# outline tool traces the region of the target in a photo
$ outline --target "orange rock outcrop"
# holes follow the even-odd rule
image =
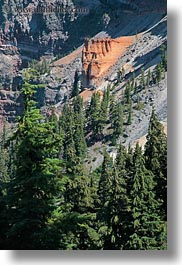
[[[97,86],[99,82],[100,78],[106,74],[109,69],[118,59],[126,49],[128,47],[134,43],[136,39],[136,36],[131,36],[127,37],[122,37],[114,39],[108,38],[93,39],[91,42],[87,37],[85,40],[84,46],[82,52],[82,83],[83,87],[88,87]]]

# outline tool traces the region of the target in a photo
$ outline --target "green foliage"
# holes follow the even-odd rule
[[[139,111],[140,110],[141,110],[145,107],[144,102],[143,104],[140,100],[140,97],[138,93],[137,98],[137,103],[135,107],[135,109]]]
[[[131,85],[129,81],[126,85],[125,92],[124,90],[125,102],[127,104],[129,104],[131,100]]]
[[[85,138],[85,130],[84,132],[85,124],[85,115],[83,109],[83,99],[79,96],[77,97],[76,97],[73,103],[74,115],[74,124],[75,130],[74,137],[76,153],[77,157],[79,157],[83,163],[83,160],[86,156],[87,150],[87,146]]]
[[[87,146],[85,138],[85,134],[84,130],[85,126],[85,115],[83,109],[83,102],[82,98],[79,96],[73,100],[73,107],[69,106],[70,105],[65,105],[60,120],[60,126],[63,132],[63,159],[65,160],[67,173],[72,174],[79,174],[84,171],[83,170],[83,160],[85,159],[87,152]]]
[[[162,66],[161,64],[158,64],[156,70],[156,80],[158,84],[162,79],[162,75],[163,71]]]
[[[79,78],[78,71],[75,71],[75,73],[73,87],[72,91],[71,96],[72,97],[78,96],[79,92],[79,84],[78,86]]]
[[[112,113],[110,114],[111,124],[111,125],[113,129],[113,141],[114,139],[113,143],[116,144],[116,139],[118,139],[121,135],[122,137],[123,131],[123,108],[121,104],[122,103],[115,103],[113,106]]]
[[[46,60],[47,59],[43,59],[41,62],[39,62],[35,60],[32,61],[29,66],[29,73],[33,75],[38,77],[38,76],[46,74],[50,74],[50,69],[48,64]]]
[[[162,59],[161,62],[163,67],[166,72],[167,70],[167,46],[164,46],[164,44],[161,48],[161,54],[162,52],[161,59]]]
[[[47,222],[53,208],[53,195],[56,193],[54,181],[60,170],[60,162],[57,158],[58,150],[60,139],[54,132],[50,123],[42,122],[43,118],[39,111],[35,106],[35,103],[32,99],[35,91],[25,84],[22,91],[23,91],[25,99],[25,107],[23,115],[19,120],[17,131],[13,138],[15,142],[16,158],[14,162],[16,167],[13,178],[8,185],[7,192],[8,214],[10,228],[8,232],[8,244],[10,249],[42,249],[46,248],[46,241],[42,241],[45,231]]]
[[[103,114],[103,109],[107,108],[106,107],[107,102],[105,100],[104,103],[102,105],[102,109],[101,111],[101,106],[100,97],[99,93],[95,92],[92,97],[91,100],[87,113],[88,117],[88,125],[90,130],[92,130],[93,138],[97,139],[102,135],[102,131],[104,123],[106,122],[106,117],[104,112]],[[106,99],[107,99],[106,95],[105,98]],[[100,118],[100,114],[102,114],[101,116]]]
[[[121,144],[118,148],[116,159],[111,158],[105,150],[103,163],[93,172],[89,163],[99,159],[91,153],[87,158],[87,140],[100,140],[106,129],[106,125],[110,123],[113,131],[113,143],[116,144],[117,140],[123,133],[123,106],[114,99],[114,92],[112,95],[109,86],[105,92],[102,101],[99,93],[94,93],[86,113],[81,96],[74,96],[69,105],[65,104],[59,120],[56,108],[51,108],[51,115],[46,119],[40,114],[40,110],[36,106],[35,93],[39,86],[32,83],[27,76],[23,85],[22,92],[24,100],[24,114],[19,118],[16,130],[10,140],[5,136],[7,135],[5,126],[2,134],[0,148],[0,223],[1,227],[0,238],[0,249],[51,249],[74,250],[157,250],[166,249],[166,211],[167,203],[166,199],[167,187],[167,140],[162,127],[154,111],[152,112],[144,154],[138,144],[134,150],[129,146],[128,151]],[[132,80],[126,86],[124,107],[127,112],[127,123],[132,124],[132,102],[131,97],[136,81],[134,75]],[[137,108],[141,108],[140,98],[138,96]],[[92,151],[99,151],[100,145],[96,145]],[[102,149],[99,154],[104,154]]]
[[[34,60],[30,63],[29,68],[24,70],[23,73],[24,78],[25,82],[29,82],[29,83],[33,82],[37,82],[38,85],[40,78],[40,77],[46,74],[50,74],[50,68],[46,60],[47,59],[43,59],[43,60],[39,62],[39,61]]]
[[[6,128],[6,124],[4,121],[3,125],[3,129],[2,134],[0,140],[0,182],[4,183],[8,181],[9,177],[8,163],[9,159],[9,151],[7,147],[6,148],[7,133]]]
[[[132,123],[132,101],[130,101],[128,112],[128,114],[127,125],[131,125]]]
[[[74,115],[73,111],[70,106],[66,105],[65,105],[63,110],[62,115],[60,119],[60,125],[63,131],[63,158],[65,161],[66,165],[66,169],[67,173],[72,174],[76,174],[80,169],[78,162],[78,157],[77,159],[76,152],[74,138]]]
[[[131,193],[131,205],[132,221],[130,227],[129,234],[130,232],[130,238],[128,242],[127,249],[138,250],[155,250],[163,248],[164,244],[164,222],[161,221],[159,213],[159,203],[155,198],[155,194],[154,190],[155,184],[154,180],[153,173],[145,168],[145,161],[141,149],[137,143],[137,145],[134,153],[133,162],[134,160],[133,169],[133,183]]]
[[[140,85],[142,89],[144,89],[146,85],[145,78],[145,73],[143,67],[141,71]]]
[[[147,75],[147,78],[146,83],[147,87],[149,87],[151,79],[151,72],[149,68]]]
[[[146,167],[153,172],[154,176],[154,178],[157,184],[155,188],[157,197],[160,202],[162,203],[161,208],[161,215],[163,216],[164,220],[167,220],[167,138],[164,132],[164,129],[162,125],[159,121],[155,113],[155,111],[153,108],[152,112],[148,131],[147,140],[145,147]]]

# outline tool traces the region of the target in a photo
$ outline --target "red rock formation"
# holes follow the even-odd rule
[[[103,76],[108,70],[117,60],[122,54],[126,49],[129,46],[134,43],[134,42],[136,38],[135,36],[131,36],[127,37],[123,37],[115,39],[108,38],[94,39],[91,42],[87,37],[85,40],[84,46],[82,52],[82,83],[84,87],[89,87],[96,86],[98,83],[99,77]]]

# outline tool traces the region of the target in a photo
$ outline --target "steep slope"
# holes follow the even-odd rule
[[[120,49],[117,43],[115,56],[110,56],[110,60],[103,68],[99,77],[96,81],[96,85],[99,90],[103,90],[109,82],[113,83],[118,70],[124,65],[126,73],[134,70],[136,75],[139,75],[140,70],[143,66],[147,69],[155,66],[160,59],[159,50],[160,45],[163,43],[166,36],[166,21],[164,26],[161,22],[158,27],[154,26],[164,17],[166,10],[165,3],[161,3],[162,9],[152,9],[148,8],[147,15],[139,2],[135,1],[140,9],[140,13],[129,6],[115,5],[111,7],[109,1],[84,1],[74,1],[74,5],[82,5],[90,8],[90,14],[80,15],[72,21],[70,15],[66,16],[63,25],[60,24],[55,27],[56,22],[53,18],[54,14],[43,16],[28,14],[24,16],[24,20],[20,23],[18,21],[22,14],[10,14],[8,24],[6,14],[2,13],[3,17],[1,27],[4,41],[8,43],[14,36],[17,40],[17,45],[21,48],[21,42],[26,41],[31,49],[36,51],[40,44],[38,40],[43,43],[41,47],[45,46],[48,52],[52,46],[47,40],[54,36],[56,39],[60,32],[70,32],[67,38],[56,40],[54,47],[55,55],[60,54],[56,47],[64,51],[69,51],[74,47],[79,47],[72,53],[68,53],[68,55],[57,61],[55,56],[50,65],[51,72],[41,77],[41,82],[45,83],[45,90],[40,91],[39,98],[42,106],[56,105],[61,107],[63,102],[69,98],[73,84],[75,71],[78,70],[81,78],[82,64],[81,60],[84,37],[90,36],[93,39],[110,37],[118,40],[123,39],[123,36],[139,36],[139,32],[144,32],[151,29],[148,33],[146,32],[143,38],[138,38],[137,45],[132,45],[131,48],[122,51],[123,47],[123,42]],[[17,62],[13,59],[24,60],[25,55],[31,56],[25,53],[20,49],[19,54],[11,58],[11,63],[8,69],[12,74],[8,74],[8,81],[4,84],[5,63],[1,65],[0,81],[1,95],[1,117],[4,116],[7,121],[11,123],[15,121],[16,116],[20,114],[21,110],[19,95],[19,90],[21,86],[21,72],[14,72],[14,64],[17,68]],[[24,3],[24,7],[30,4],[37,5],[37,1],[27,1],[27,5],[20,0],[16,2],[12,0],[10,2],[15,11],[18,4]],[[61,1],[52,1],[53,4],[64,2],[65,6],[72,5],[71,1]],[[6,0],[0,3],[2,11],[10,3]],[[57,14],[57,22],[62,23],[62,14]],[[118,97],[120,97],[121,91],[125,83],[123,83],[120,90],[118,86]],[[38,17],[45,22],[43,28],[40,27],[41,23]],[[3,54],[4,58],[1,62],[10,60]],[[26,44],[22,43],[23,46],[26,50]],[[37,36],[37,29],[39,29],[40,32]],[[41,33],[41,30],[48,29]],[[106,16],[109,20],[105,21]],[[126,12],[128,10],[133,12]],[[12,92],[14,89],[16,93]]]

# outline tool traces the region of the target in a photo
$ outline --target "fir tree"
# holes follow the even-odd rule
[[[149,87],[151,79],[151,72],[149,68],[147,75],[147,78],[146,83],[147,87]]]
[[[132,92],[135,88],[135,74],[134,71],[132,75],[131,86],[131,87]]]
[[[125,91],[124,92],[125,96],[125,100],[126,104],[129,104],[131,100],[131,85],[129,81],[126,85]]]
[[[77,156],[76,153],[75,142],[74,137],[75,133],[74,114],[72,109],[69,105],[65,105],[63,110],[62,115],[60,119],[60,125],[63,131],[63,158],[66,164],[66,171],[69,175],[70,174],[74,175],[80,171],[80,160]]]
[[[8,215],[6,199],[5,193],[6,193],[5,183],[0,180],[0,228],[1,226],[0,233],[0,249],[2,250],[6,250],[10,247],[7,244],[7,235],[9,228],[8,219]]]
[[[94,93],[91,99],[90,105],[88,111],[88,121],[89,129],[91,129],[93,134],[93,138],[97,139],[101,132],[100,125],[99,120],[100,122],[100,116],[99,118],[100,112],[100,97],[98,93]]]
[[[145,81],[145,73],[143,68],[142,67],[141,74],[140,85],[142,89],[144,89],[146,84]]]
[[[163,79],[162,78],[163,71],[162,66],[160,62],[157,66],[156,71],[156,79],[157,83],[161,83],[159,82]]]
[[[150,250],[165,249],[165,227],[164,223],[160,219],[160,217],[158,213],[159,209],[159,202],[155,199],[155,195],[154,188],[155,184],[152,172],[147,170],[145,167],[145,162],[142,153],[141,149],[137,143],[137,145],[134,153],[133,178],[133,184],[131,192],[131,210],[133,219],[129,230],[130,236],[126,249],[139,250]]]
[[[46,240],[46,231],[48,231],[48,227],[47,222],[51,215],[54,208],[53,200],[56,193],[55,183],[55,179],[60,169],[60,163],[57,158],[60,139],[58,135],[54,133],[52,127],[49,123],[43,122],[43,118],[39,111],[35,106],[34,98],[35,92],[32,86],[27,83],[24,83],[22,91],[25,102],[25,106],[23,115],[19,120],[17,130],[14,136],[16,153],[15,166],[15,171],[14,176],[8,184],[7,192],[8,212],[9,224],[10,228],[8,232],[8,247],[11,249],[47,249],[48,237]]]
[[[83,162],[83,160],[86,156],[87,149],[87,145],[85,139],[85,135],[84,131],[85,125],[85,120],[83,108],[83,99],[79,96],[77,97],[76,97],[73,104],[74,114],[74,125],[75,129],[74,138],[76,152],[77,158],[80,158],[80,162]]]
[[[129,106],[128,115],[127,124],[130,125],[132,124],[132,102],[131,100]]]
[[[101,103],[99,116],[98,119],[97,128],[97,132],[98,136],[102,136],[104,127],[106,126],[107,122],[108,115],[108,111],[110,99],[110,87],[108,87],[106,91],[104,91],[103,99]]]
[[[117,218],[119,226],[117,227],[116,232],[116,239],[115,243],[117,243],[118,247],[118,249],[124,249],[126,245],[129,238],[128,236],[129,234],[129,225],[132,219],[130,209],[130,202],[129,197],[130,193],[128,191],[131,185],[130,177],[127,171],[131,170],[127,167],[127,153],[124,147],[125,146],[120,145],[118,151],[115,163],[115,168],[114,179],[117,178],[118,187],[118,191],[117,198],[114,198],[115,195],[113,193],[112,199],[112,203],[115,204],[115,208],[117,213]]]
[[[161,214],[164,218],[165,221],[167,218],[167,138],[164,132],[164,129],[162,125],[159,121],[155,113],[155,112],[154,108],[153,108],[150,120],[147,138],[147,141],[145,147],[146,167],[153,172],[155,180],[157,184],[155,188],[157,197],[160,201],[162,203]]]
[[[6,142],[7,135],[6,137],[7,132],[6,129],[6,125],[4,121],[2,135],[0,139],[0,182],[7,182],[9,179],[9,171],[8,167],[9,161],[9,154]]]
[[[166,46],[163,45],[161,48],[161,53],[162,53],[161,57],[162,61],[161,62],[165,72],[166,70],[167,72],[167,50]]]
[[[123,133],[123,109],[121,103],[117,103],[117,105],[116,103],[113,109],[113,112],[111,114],[111,123],[113,130],[113,136],[114,142],[112,143],[116,144],[116,139],[118,139],[120,135],[121,137]]]
[[[111,199],[112,191],[112,164],[113,166],[112,160],[106,152],[105,152],[101,175],[99,182],[98,191],[97,190],[99,202],[98,205],[99,209],[97,215],[99,229],[103,243],[102,242],[103,246],[104,249],[108,249],[112,248],[111,239],[111,226],[109,225],[111,217],[110,212],[110,207],[108,207]]]
[[[79,84],[78,86],[79,78],[78,72],[76,69],[75,73],[73,87],[71,97],[73,97],[78,96],[79,92]]]

